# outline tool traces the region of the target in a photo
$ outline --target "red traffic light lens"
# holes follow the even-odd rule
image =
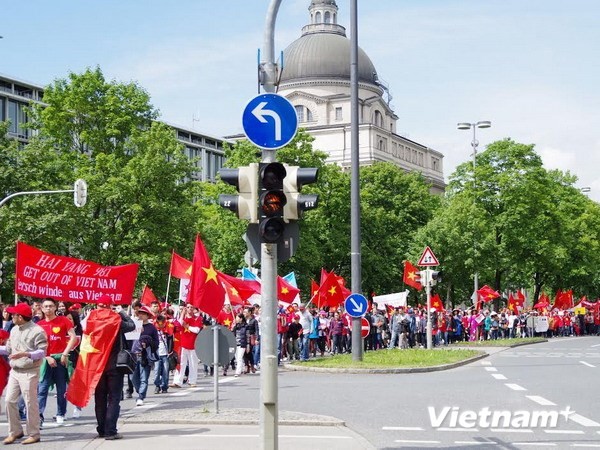
[[[269,217],[277,215],[282,215],[286,202],[286,198],[285,194],[281,191],[269,191],[264,193],[261,197],[260,202],[260,207],[263,215]]]

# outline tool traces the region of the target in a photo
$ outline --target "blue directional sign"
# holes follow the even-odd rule
[[[285,146],[293,139],[296,134],[298,126],[298,121],[296,112],[293,106],[285,97],[275,94],[261,94],[252,99],[245,107],[242,120],[244,131],[249,140],[259,147],[265,149],[277,149]]]
[[[346,312],[352,317],[362,317],[367,312],[368,306],[368,302],[366,298],[361,294],[353,293],[346,298],[344,305]]]

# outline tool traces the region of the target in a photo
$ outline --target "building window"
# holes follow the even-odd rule
[[[432,158],[432,169],[435,171],[439,171],[439,166],[438,168],[439,162],[437,158]]]
[[[10,121],[9,132],[23,138],[29,137],[28,136],[27,130],[21,126],[27,122],[27,118],[25,110],[26,105],[10,100],[8,102],[8,118]]]
[[[413,164],[417,164],[417,152],[416,150],[412,150],[412,162]]]
[[[335,110],[335,120],[337,121],[339,121],[343,120],[342,107],[336,107]]]
[[[424,156],[422,152],[419,152],[419,158],[418,156],[419,164],[420,166],[424,166]]]
[[[380,111],[375,111],[374,118],[374,124],[379,127],[383,127],[383,119],[382,115]]]
[[[315,18],[315,23],[317,24],[321,23],[321,13],[319,12],[317,12]]]
[[[5,121],[6,119],[6,113],[5,109],[6,101],[4,98],[0,98],[0,121]]]
[[[329,12],[325,12],[324,17],[324,22],[327,24],[331,23],[331,13]]]
[[[312,113],[308,108],[303,105],[297,105],[293,108],[295,108],[299,123],[307,122],[311,122],[313,121],[313,117]]]

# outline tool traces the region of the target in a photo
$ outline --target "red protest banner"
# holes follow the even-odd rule
[[[103,266],[96,263],[70,257],[59,256],[44,252],[34,247],[17,241],[17,255],[15,289],[17,294],[40,298],[51,298],[62,301],[94,303],[101,295],[106,294],[112,297],[115,304],[127,304],[131,302],[138,271],[138,264],[131,264],[119,266]]]

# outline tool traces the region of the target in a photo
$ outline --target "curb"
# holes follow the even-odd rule
[[[461,361],[436,366],[424,367],[395,368],[383,369],[376,369],[344,368],[334,368],[312,367],[306,367],[286,364],[282,365],[285,370],[294,371],[304,371],[311,372],[330,373],[375,374],[399,374],[422,373],[448,370],[465,365],[469,364],[489,356],[487,352],[480,350],[481,354],[471,357]]]
[[[182,410],[178,410],[176,415],[167,418],[157,410],[156,414],[148,413],[138,416],[133,416],[123,419],[123,423],[134,424],[163,424],[167,423],[176,424],[233,425],[260,425],[259,409],[221,409],[221,415],[204,411],[199,408],[187,408]],[[285,426],[329,426],[333,427],[346,426],[345,421],[331,416],[318,415],[287,411],[279,411],[279,417],[278,424]]]

